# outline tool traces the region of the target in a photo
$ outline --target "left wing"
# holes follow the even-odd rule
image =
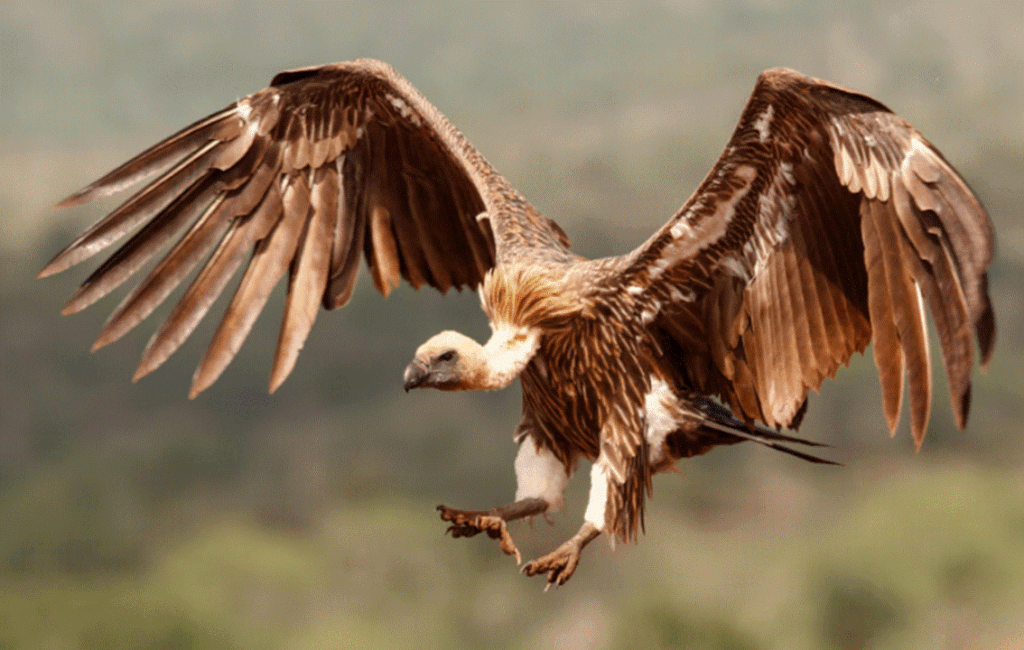
[[[321,305],[333,310],[349,302],[362,256],[366,259],[376,286],[385,297],[403,278],[413,286],[430,285],[445,293],[449,288],[475,287],[498,259],[539,250],[563,256],[568,243],[560,228],[537,214],[435,107],[386,63],[365,59],[279,73],[269,86],[188,127],[147,150],[59,204],[73,206],[112,195],[163,169],[163,173],[76,239],[42,270],[40,277],[58,272],[91,257],[135,229],[139,230],[90,275],[65,308],[64,313],[78,312],[119,286],[184,230],[177,242],[112,314],[93,348],[109,344],[137,325],[199,265],[203,268],[146,348],[135,377],[139,378],[162,364],[188,337],[247,256],[251,256],[246,272],[194,377],[191,396],[211,385],[238,351],[278,280],[289,274],[287,302],[271,378],[273,391],[290,372]]]
[[[908,381],[913,437],[920,447],[930,413],[931,381],[925,306],[930,310],[938,332],[958,427],[966,426],[973,359],[972,330],[976,334],[983,364],[987,364],[994,344],[994,317],[987,291],[987,269],[995,249],[991,223],[977,198],[944,157],[913,127],[873,99],[781,68],[762,73],[725,151],[695,194],[663,228],[625,259],[620,281],[644,288],[659,310],[651,324],[679,372],[680,381],[695,389],[721,396],[742,419],[758,419],[773,427],[798,427],[808,393],[873,341],[888,425],[894,433],[901,409],[904,375]]]

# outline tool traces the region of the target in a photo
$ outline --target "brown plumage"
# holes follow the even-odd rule
[[[519,558],[505,522],[561,508],[565,484],[581,458],[593,462],[590,501],[579,534],[523,570],[559,585],[572,575],[584,546],[602,532],[631,541],[641,528],[652,475],[717,446],[750,439],[808,460],[827,463],[790,446],[815,444],[777,431],[799,426],[808,393],[873,341],[888,426],[895,431],[907,381],[913,438],[921,446],[930,413],[931,375],[924,307],[933,314],[958,424],[966,426],[975,335],[984,366],[993,351],[995,324],[985,282],[995,243],[990,223],[977,198],[940,153],[908,123],[871,98],[784,69],[762,73],[723,155],[682,209],[643,245],[626,255],[591,261],[572,254],[562,229],[537,213],[407,81],[382,62],[361,60],[277,74],[271,85],[168,138],[61,203],[70,207],[115,193],[157,172],[163,173],[60,252],[39,275],[61,272],[137,230],[74,294],[64,313],[79,311],[118,286],[179,232],[186,233],[115,310],[95,345],[107,345],[138,324],[203,260],[207,261],[143,353],[136,379],[160,366],[189,335],[248,255],[246,272],[194,377],[191,396],[209,387],[236,353],[275,284],[288,273],[288,301],[270,381],[272,391],[287,377],[319,310],[348,303],[363,254],[377,289],[386,296],[403,278],[414,287],[478,287],[494,333],[484,346],[456,332],[443,332],[421,346],[405,373],[405,388],[500,389],[521,376],[523,388],[515,503],[483,512],[439,508],[455,537],[486,532]]]

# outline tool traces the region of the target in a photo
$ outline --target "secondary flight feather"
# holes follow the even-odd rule
[[[59,204],[66,208],[109,196],[156,177],[56,255],[39,276],[60,272],[127,238],[86,280],[63,311],[78,312],[121,285],[150,260],[159,260],[113,312],[94,347],[113,342],[140,323],[190,275],[199,270],[145,350],[135,379],[159,367],[187,338],[240,269],[241,279],[193,379],[191,397],[210,386],[235,356],[276,284],[288,276],[285,310],[269,385],[273,392],[289,374],[320,310],[347,305],[363,258],[377,289],[385,296],[404,279],[415,288],[479,288],[493,336],[483,345],[456,332],[442,332],[421,345],[404,374],[405,389],[492,390],[522,379],[523,417],[515,432],[517,490],[514,502],[482,512],[438,507],[455,538],[485,532],[519,559],[506,522],[561,509],[564,489],[580,458],[592,462],[590,500],[579,532],[557,550],[523,567],[527,575],[546,574],[549,586],[570,578],[586,545],[602,533],[629,542],[641,531],[653,475],[714,447],[750,440],[814,462],[828,462],[793,447],[816,444],[779,431],[800,426],[808,393],[873,342],[887,424],[895,432],[906,392],[913,438],[921,446],[931,409],[931,372],[925,311],[935,322],[958,427],[966,426],[976,344],[984,367],[994,347],[995,323],[985,276],[995,248],[991,224],[978,199],[951,165],[917,130],[874,99],[786,69],[761,74],[724,152],[690,200],[643,245],[624,255],[597,260],[576,256],[559,226],[537,212],[421,94],[386,63],[359,60],[280,73],[269,85],[153,146]]]

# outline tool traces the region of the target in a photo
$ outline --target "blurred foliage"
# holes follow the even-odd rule
[[[1017,649],[1024,634],[1024,381],[1024,314],[1017,284],[1024,275],[1024,119],[1024,14],[1012,3],[851,2],[839,9],[813,2],[470,4],[143,2],[14,0],[0,14],[0,317],[0,649],[537,648]],[[55,214],[47,206],[161,136],[264,85],[278,69],[360,57],[389,60],[443,110],[537,207],[564,225],[582,255],[611,255],[639,244],[677,208],[716,158],[760,69],[785,65],[868,92],[907,117],[944,151],[980,194],[995,221],[1000,248],[990,276],[999,329],[995,359],[975,384],[970,428],[956,432],[938,367],[932,424],[922,452],[915,454],[904,424],[894,441],[886,436],[871,354],[856,357],[813,401],[801,432],[828,444],[846,468],[823,468],[743,446],[714,451],[657,480],[645,537],[635,546],[592,545],[568,587],[545,594],[488,540],[450,540],[432,509],[437,502],[487,508],[513,495],[511,432],[519,417],[518,388],[487,394],[402,393],[398,376],[417,344],[440,329],[457,328],[481,340],[488,332],[476,295],[397,291],[384,302],[363,281],[350,308],[320,318],[293,375],[272,398],[264,390],[282,300],[280,292],[225,377],[195,401],[185,399],[190,375],[214,324],[207,322],[164,368],[134,385],[127,381],[147,327],[95,355],[87,351],[104,318],[103,306],[63,320],[56,311],[84,272],[36,282],[36,268],[113,202]],[[585,466],[569,488],[567,514],[512,530],[526,558],[547,552],[575,530],[587,493]]]

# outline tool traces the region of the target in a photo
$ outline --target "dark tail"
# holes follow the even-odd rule
[[[748,440],[813,463],[841,466],[841,463],[818,457],[792,448],[781,443],[788,443],[812,447],[830,447],[827,445],[784,434],[756,425],[753,431],[743,422],[735,418],[727,408],[709,399],[699,398],[694,401],[694,405],[707,417],[701,426],[713,435],[725,434],[730,437],[739,439],[733,441]]]

